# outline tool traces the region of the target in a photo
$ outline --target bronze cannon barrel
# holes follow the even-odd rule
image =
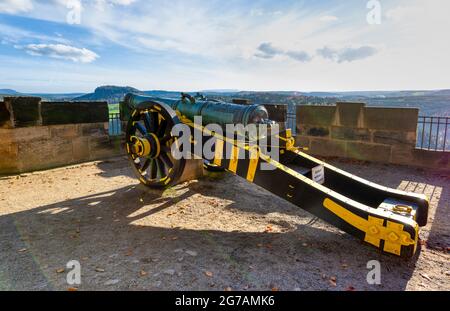
[[[212,123],[224,126],[227,124],[242,124],[244,125],[262,123],[269,119],[268,113],[265,107],[261,105],[241,105],[215,100],[210,100],[203,98],[195,98],[187,94],[183,94],[181,99],[176,99],[138,95],[129,93],[125,96],[125,104],[131,109],[143,104],[154,102],[164,103],[188,119],[193,120],[195,116],[201,116],[203,125],[212,124]]]

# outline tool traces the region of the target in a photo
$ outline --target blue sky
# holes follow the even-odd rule
[[[365,90],[432,89],[450,88],[450,41],[447,34],[450,29],[450,0],[422,0],[270,1],[210,1],[80,0],[0,0],[0,88],[11,88],[24,92],[91,92],[96,86],[108,84],[133,86],[142,89],[192,90],[213,89],[330,91]],[[380,4],[380,24],[369,23],[366,16],[376,8],[375,2]]]

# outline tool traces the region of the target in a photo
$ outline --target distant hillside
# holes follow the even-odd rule
[[[0,94],[3,95],[19,95],[20,93],[14,90],[10,89],[0,89]]]
[[[107,86],[102,86],[95,89],[94,93],[87,94],[71,99],[74,101],[106,101],[109,103],[117,103],[121,101],[127,93],[132,93],[141,94],[145,95],[145,93],[139,90],[132,87]]]

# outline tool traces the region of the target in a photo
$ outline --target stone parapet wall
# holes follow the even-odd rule
[[[108,134],[108,123],[91,123],[89,124],[73,124],[46,126],[39,126],[9,129],[0,129],[0,175],[21,173],[95,160],[116,156],[122,153],[122,137],[110,137]]]
[[[414,108],[399,108],[367,107],[362,103],[337,103],[337,106],[298,106],[296,114],[297,120],[297,145],[308,148],[308,153],[317,156],[346,158],[367,161],[408,165],[431,168],[450,170],[449,153],[416,149],[416,143],[418,114],[419,110]]]
[[[13,174],[45,169],[116,156],[122,152],[122,137],[110,137],[108,131],[108,107],[106,102],[42,102],[39,97],[5,97],[3,102],[0,102],[0,175]]]

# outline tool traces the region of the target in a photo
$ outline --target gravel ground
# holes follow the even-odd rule
[[[450,290],[449,176],[406,167],[336,161],[331,161],[337,166],[373,181],[392,187],[425,193],[431,197],[431,211],[428,226],[421,230],[420,250],[415,258],[408,260],[381,254],[376,250],[362,244],[350,236],[320,221],[316,221],[306,212],[235,176],[225,173],[182,184],[163,192],[145,188],[133,177],[128,164],[122,157],[111,160],[0,179],[0,290],[311,290]],[[81,285],[75,287],[66,283],[66,263],[77,259],[81,265]],[[366,280],[368,270],[366,265],[369,260],[378,260],[381,264],[381,285],[369,285]]]

